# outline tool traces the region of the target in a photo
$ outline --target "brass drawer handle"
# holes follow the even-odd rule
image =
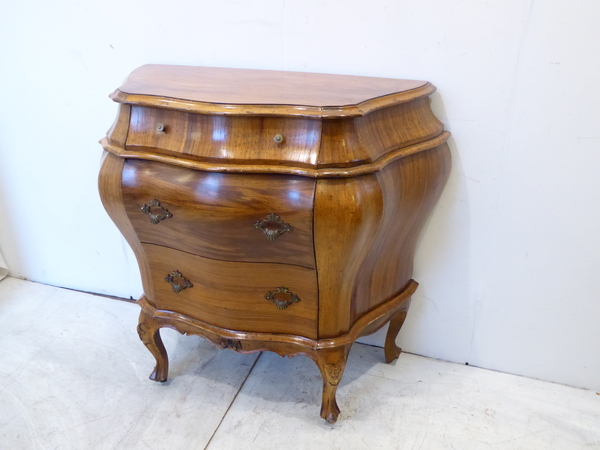
[[[185,289],[193,287],[193,284],[181,274],[182,273],[176,270],[169,275],[164,280],[170,283],[174,292],[178,293]]]
[[[274,213],[271,213],[264,218],[257,220],[253,227],[263,232],[268,240],[273,241],[285,232],[289,232],[293,231],[293,227],[290,225],[282,221],[279,216]]]
[[[160,123],[158,125],[157,123],[156,130],[159,132],[165,132],[166,128],[164,124]]]
[[[276,134],[274,137],[274,141],[276,144],[280,144],[284,142],[285,139],[284,136],[280,134]]]
[[[278,288],[265,294],[265,298],[275,304],[277,308],[281,310],[285,309],[293,303],[301,302],[301,299],[297,295],[290,292],[288,288],[284,287],[278,287]]]
[[[141,207],[141,210],[148,215],[150,220],[152,224],[157,224],[161,221],[173,217],[173,216],[166,208],[162,207],[157,199],[153,199],[150,203],[146,204]]]

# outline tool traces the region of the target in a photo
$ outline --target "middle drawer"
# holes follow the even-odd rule
[[[144,160],[126,160],[122,176],[123,200],[127,214],[140,241],[164,246],[210,258],[230,261],[283,263],[315,268],[312,227],[315,180],[302,177],[272,174],[228,174],[197,171]]]

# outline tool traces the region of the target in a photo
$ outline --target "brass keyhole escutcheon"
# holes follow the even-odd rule
[[[174,292],[178,293],[185,289],[193,287],[193,284],[180,273],[179,271],[175,270],[165,278],[165,282],[166,281],[170,283]]]
[[[264,218],[256,221],[253,227],[263,232],[268,240],[273,241],[286,232],[290,232],[293,231],[293,227],[290,225],[282,221],[279,216],[274,213],[271,213]]]
[[[152,224],[157,224],[161,221],[173,217],[173,216],[166,208],[162,207],[157,199],[153,199],[151,202],[142,206],[141,209],[144,213],[148,215],[150,220]]]
[[[278,288],[265,294],[265,298],[270,301],[274,303],[277,308],[281,310],[285,309],[293,303],[301,302],[301,299],[297,295],[289,291],[289,289],[285,287],[278,287]]]

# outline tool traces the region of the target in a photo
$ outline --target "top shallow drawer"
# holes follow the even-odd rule
[[[311,166],[315,165],[320,144],[321,123],[318,119],[246,116],[205,115],[165,109],[132,106],[130,127],[126,142],[126,148],[130,150],[145,150],[206,160],[234,162],[248,161],[270,163],[292,163],[297,166]]]

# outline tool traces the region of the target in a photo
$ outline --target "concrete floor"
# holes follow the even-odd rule
[[[170,380],[163,384],[147,380],[155,361],[136,337],[138,305],[10,278],[0,281],[0,447],[6,449],[229,449],[345,449],[600,449],[600,396],[596,392],[405,354],[390,366],[383,363],[383,349],[357,344],[353,348],[337,398],[343,413],[333,427],[319,418],[321,379],[315,365],[306,357],[282,358],[274,354],[240,355],[228,350],[218,350],[196,336],[182,336],[171,330],[161,331],[171,359]]]

